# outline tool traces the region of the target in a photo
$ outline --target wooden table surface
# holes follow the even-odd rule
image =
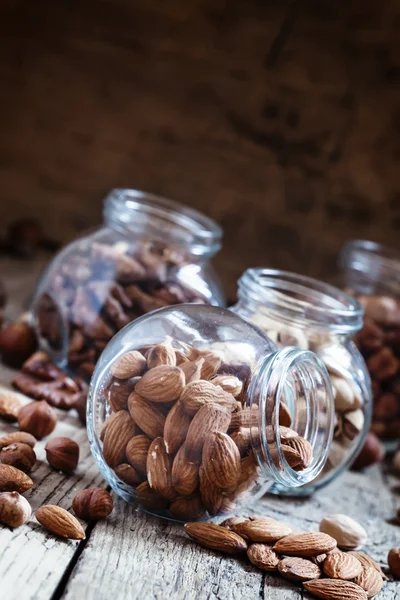
[[[14,531],[0,527],[0,600],[25,600],[125,600],[197,600],[201,599],[228,600],[254,599],[275,600],[295,600],[311,597],[299,588],[277,577],[261,572],[246,561],[205,550],[193,543],[184,533],[181,525],[150,516],[128,505],[114,495],[115,507],[111,517],[93,524],[83,523],[86,530],[86,540],[79,542],[59,539],[43,530],[33,517],[26,525]],[[257,508],[257,512],[292,523],[297,530],[317,530],[319,521],[327,514],[341,512],[354,516],[366,529],[370,537],[364,550],[384,566],[388,549],[400,545],[400,528],[389,522],[395,513],[400,481],[388,473],[385,466],[369,468],[364,474],[348,473],[309,499],[283,499],[267,495]],[[74,411],[67,413],[59,411],[59,421],[53,435],[65,435],[77,440],[81,449],[81,459],[75,474],[68,477],[51,469],[45,460],[44,441],[36,445],[38,460],[32,474],[35,486],[26,495],[34,511],[44,504],[56,504],[70,511],[73,498],[77,492],[88,487],[105,485],[95,466],[90,453],[85,430],[80,424]],[[16,314],[26,307],[36,277],[42,266],[39,260],[36,264],[15,262],[0,263],[0,268],[11,297],[8,314]],[[394,600],[400,598],[400,584],[388,580],[378,600]],[[0,366],[0,383],[7,386],[14,372]],[[12,431],[16,427],[0,422],[0,434]],[[243,515],[256,510],[243,510]]]

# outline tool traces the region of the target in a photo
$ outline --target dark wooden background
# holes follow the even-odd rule
[[[0,220],[3,224],[19,216],[39,216],[48,232],[66,241],[84,227],[100,221],[102,198],[111,187],[128,186],[164,194],[198,208],[218,220],[225,229],[225,246],[216,263],[232,297],[237,276],[249,265],[274,265],[319,276],[331,270],[340,246],[351,237],[367,237],[399,247],[400,213],[400,5],[397,0],[302,1],[290,0],[72,0],[2,0],[0,10],[0,190]]]

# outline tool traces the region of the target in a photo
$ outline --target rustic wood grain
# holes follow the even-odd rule
[[[218,220],[225,229],[225,246],[216,262],[230,298],[235,298],[237,276],[248,266],[275,266],[323,277],[330,271],[345,240],[355,237],[371,238],[399,247],[400,218],[399,159],[400,44],[398,3],[394,0],[334,2],[323,0],[248,0],[241,2],[218,0],[132,2],[128,0],[83,0],[71,8],[69,0],[28,2],[11,0],[2,3],[0,26],[0,71],[2,78],[0,160],[0,222],[6,223],[18,216],[40,217],[48,232],[66,241],[86,226],[101,222],[101,200],[110,188],[125,186],[161,193],[194,206]]]
[[[147,515],[115,497],[115,510],[108,519],[86,527],[87,539],[83,542],[63,541],[45,532],[33,518],[24,526],[14,531],[0,526],[0,597],[9,600],[81,600],[108,600],[112,598],[135,600],[243,600],[250,598],[269,600],[299,600],[306,597],[299,588],[272,575],[263,574],[242,557],[228,557],[199,547],[185,535],[181,525]],[[292,524],[298,530],[316,530],[321,519],[328,514],[343,512],[356,518],[367,530],[369,537],[365,550],[384,566],[388,549],[399,544],[399,527],[391,523],[398,499],[400,480],[380,466],[371,468],[364,474],[348,473],[309,499],[285,499],[269,495],[255,506],[243,508],[242,514],[258,513],[272,516]],[[34,488],[26,494],[34,510],[45,503],[55,503],[69,510],[74,495],[86,487],[103,484],[89,452],[85,431],[72,410],[69,414],[59,412],[60,420],[53,435],[67,435],[79,442],[81,449],[81,459],[76,473],[67,477],[51,469],[45,461],[44,440],[37,445],[38,462],[33,472]],[[34,273],[37,266],[25,264],[22,278],[17,269],[6,267],[8,273],[7,284],[13,290],[12,309],[16,314],[30,293],[27,284],[29,269]],[[395,600],[400,593],[399,582],[388,581],[377,599],[382,600]],[[0,384],[5,385],[10,381],[12,371],[0,366]],[[0,435],[15,428],[0,422]]]

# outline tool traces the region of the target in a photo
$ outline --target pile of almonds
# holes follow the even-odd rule
[[[356,336],[355,341],[366,361],[372,380],[372,387],[374,396],[373,431],[380,437],[394,439],[400,437],[400,307],[396,299],[386,296],[378,295],[376,296],[358,296],[358,300],[362,303],[365,313],[364,326]]]
[[[232,510],[238,498],[252,488],[257,480],[258,468],[252,447],[258,435],[258,406],[245,406],[246,393],[250,375],[246,365],[226,364],[215,351],[187,346],[175,349],[170,338],[154,346],[126,352],[118,357],[110,367],[111,377],[106,383],[104,392],[108,415],[100,434],[105,462],[112,468],[119,479],[136,489],[135,497],[139,505],[152,511],[168,511],[174,518],[182,520],[195,519]],[[299,471],[309,466],[313,456],[311,444],[290,428],[290,415],[282,404],[279,432],[284,456],[292,468]],[[270,451],[276,466],[282,469],[275,441],[276,433],[271,426]]]
[[[248,519],[241,517],[230,517],[219,525],[211,523],[197,522],[185,524],[185,531],[189,537],[204,547],[230,554],[238,554],[246,552],[251,563],[263,571],[274,572],[289,580],[303,585],[306,590],[315,596],[324,600],[366,600],[376,595],[382,588],[386,577],[377,563],[368,556],[356,549],[366,542],[366,532],[357,522],[345,515],[331,515],[320,522],[320,532],[295,533],[290,526],[268,517],[252,516]],[[399,577],[400,561],[400,549],[392,549],[389,553],[388,560],[390,569],[395,577]]]

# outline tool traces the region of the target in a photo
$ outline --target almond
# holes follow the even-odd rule
[[[259,411],[258,406],[254,404],[251,408],[247,407],[232,414],[231,422],[229,429],[233,431],[241,427],[246,428],[258,428]]]
[[[15,443],[23,443],[28,445],[33,448],[37,442],[36,438],[32,435],[26,432],[15,431],[15,432],[0,437],[0,450],[5,447],[6,447]]]
[[[235,443],[226,433],[215,432],[209,434],[206,438],[203,449],[202,458],[202,465],[207,478],[216,486],[222,488],[226,488],[237,485],[240,474],[240,453]]]
[[[160,437],[152,441],[149,449],[147,459],[147,477],[150,487],[156,491],[165,498],[172,499],[177,496],[172,484],[172,458],[167,454],[164,439]]]
[[[113,380],[111,384],[105,393],[105,395],[112,411],[117,412],[121,410],[127,410],[127,401],[129,396],[134,389],[136,382],[136,378],[125,380]]]
[[[323,564],[323,568],[325,575],[331,578],[337,579],[350,580],[361,574],[363,568],[359,560],[354,556],[341,552],[329,553]]]
[[[268,517],[242,523],[241,523],[234,527],[234,531],[238,533],[245,539],[255,542],[272,543],[292,533],[292,528],[285,524],[281,523],[274,519]]]
[[[189,462],[186,457],[185,450],[185,445],[183,444],[177,453],[173,461],[172,470],[172,483],[177,493],[182,496],[191,496],[199,485],[199,468],[197,463]]]
[[[211,379],[211,383],[222,388],[226,392],[232,394],[236,399],[240,395],[242,391],[243,385],[242,381],[237,377],[233,375],[226,374],[218,375]]]
[[[19,411],[22,407],[22,404],[19,399],[17,395],[10,391],[0,391],[0,417],[8,421],[13,422],[17,421]]]
[[[171,502],[170,511],[173,517],[182,521],[186,521],[189,519],[200,519],[205,513],[205,508],[202,503],[201,498],[197,495],[193,495],[195,496],[181,498],[177,498]]]
[[[121,463],[125,462],[125,449],[127,444],[137,431],[137,426],[127,411],[119,411],[116,415],[115,419],[112,420],[108,426],[105,433],[103,445],[103,455],[106,462],[110,467],[114,467]]]
[[[183,370],[185,376],[185,380],[187,384],[201,379],[201,372],[204,361],[203,357],[193,361],[188,361],[180,363],[179,367]]]
[[[223,433],[227,431],[230,421],[230,413],[226,408],[213,404],[206,404],[195,415],[192,420],[187,433],[186,442],[186,454],[189,461],[195,462],[201,460],[203,445],[207,434],[214,432],[219,432]]]
[[[301,462],[297,464],[292,467],[296,470],[302,470],[307,468],[311,464],[313,456],[313,450],[311,445],[304,437],[297,435],[292,437],[281,439],[283,445],[291,448],[300,454]],[[282,448],[284,454],[286,449]]]
[[[99,437],[101,441],[104,441],[105,435],[107,428],[112,421],[113,420],[116,418],[118,413],[113,413],[105,420],[101,426],[100,430]]]
[[[35,514],[36,518],[40,524],[52,533],[61,537],[78,540],[85,539],[85,532],[77,519],[64,509],[55,505],[46,505],[38,509]]]
[[[128,485],[135,487],[141,483],[142,479],[140,475],[131,465],[126,463],[122,463],[113,469],[118,478]]]
[[[198,522],[199,523],[187,523],[184,527],[185,531],[189,537],[204,547],[230,554],[234,554],[246,551],[247,545],[245,541],[237,534],[230,530],[215,524]]]
[[[315,580],[303,583],[305,589],[322,600],[367,600],[367,594],[362,588],[354,583],[336,579],[322,579],[318,580]]]
[[[295,557],[288,557],[279,561],[278,566],[278,570],[283,577],[292,581],[303,582],[318,579],[321,575],[321,571],[317,564],[303,558]]]
[[[151,441],[146,435],[137,435],[129,440],[125,450],[127,459],[130,465],[136,470],[142,474],[146,474],[147,468],[147,458],[149,447],[150,449]]]
[[[281,451],[285,460],[291,468],[296,469],[302,465],[302,458],[299,452],[295,449],[285,444],[281,444]],[[277,446],[276,444],[269,444],[269,450],[271,458],[273,462],[277,469],[282,470],[284,469]]]
[[[164,342],[154,346],[149,349],[146,355],[147,365],[149,369],[162,365],[176,366],[176,357],[174,349],[173,349],[171,340],[170,338]]]
[[[376,595],[382,588],[384,584],[383,578],[379,572],[375,568],[371,566],[363,567],[360,574],[354,578],[354,582],[362,588],[367,593],[367,597],[370,598]]]
[[[211,403],[217,404],[226,407],[231,410],[235,407],[236,403],[234,397],[226,392],[220,387],[208,381],[200,380],[198,381],[194,381],[186,385],[180,397],[180,401],[186,413],[191,416],[195,415],[200,408],[205,405]]]
[[[162,510],[167,508],[169,501],[161,496],[158,492],[150,487],[147,481],[142,483],[136,487],[136,500],[139,506],[151,511],[156,510]]]
[[[136,393],[134,392],[128,397],[128,407],[130,415],[140,428],[149,438],[153,439],[163,435],[166,418],[164,414],[157,408],[153,405],[147,402]]]
[[[33,482],[30,477],[20,470],[12,466],[4,464],[0,464],[0,491],[16,491],[21,494],[33,487]]]
[[[320,523],[319,529],[336,539],[338,547],[345,550],[353,550],[365,544],[368,538],[366,531],[362,526],[349,516],[342,514],[334,514],[324,518]]]
[[[179,398],[185,386],[185,377],[183,371],[178,367],[164,365],[160,365],[151,369],[144,374],[136,385],[135,390],[142,397],[153,402],[170,402]]]
[[[211,516],[213,516],[222,511],[222,506],[223,498],[221,490],[215,486],[212,482],[209,481],[205,474],[204,470],[201,465],[199,471],[200,489],[200,493],[202,501],[206,509]]]
[[[127,379],[141,375],[146,367],[146,360],[142,354],[135,350],[133,350],[125,353],[112,363],[110,369],[112,375],[119,379]]]
[[[281,441],[282,444],[286,443],[286,440],[289,440],[293,438],[298,437],[298,433],[292,429],[288,427],[279,425],[279,434]]]
[[[277,554],[273,550],[270,546],[264,544],[256,543],[250,545],[247,550],[247,554],[250,562],[259,568],[265,571],[276,571],[280,560]]]
[[[274,546],[274,550],[280,554],[291,556],[310,557],[329,552],[335,548],[337,544],[335,539],[325,533],[317,532],[311,532],[309,533],[295,533],[287,536],[279,540]]]
[[[240,467],[240,474],[238,482],[233,494],[233,497],[236,498],[241,494],[248,491],[252,486],[256,482],[258,474],[257,464],[253,454],[251,453],[246,457],[241,460]]]
[[[383,576],[384,576],[383,572],[379,564],[370,557],[362,552],[356,551],[349,551],[348,554],[356,557],[362,565],[363,567],[367,567],[370,566],[374,568]]]
[[[219,355],[211,351],[200,351],[199,354],[204,360],[201,373],[201,379],[208,380],[214,377],[221,365],[221,359]]]
[[[248,521],[248,519],[243,517],[228,517],[230,518],[225,519],[220,525],[229,529],[234,530],[234,526],[240,523],[243,523]]]
[[[285,403],[281,401],[279,405],[279,424],[280,426],[284,426],[290,428],[292,424],[292,418],[289,410]]]
[[[251,446],[251,434],[249,428],[242,428],[230,434],[232,439],[238,447],[241,457],[244,457],[248,452]]]
[[[168,454],[175,454],[184,442],[191,422],[191,418],[185,411],[180,401],[178,401],[167,414],[164,429],[164,438]]]

